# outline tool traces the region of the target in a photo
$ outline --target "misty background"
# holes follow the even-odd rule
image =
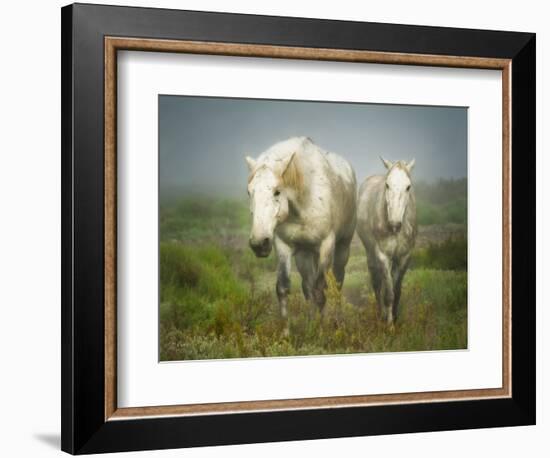
[[[256,157],[275,143],[293,136],[308,136],[323,149],[339,154],[348,160],[355,169],[359,185],[367,176],[384,173],[384,169],[378,155],[390,160],[409,160],[417,158],[412,180],[433,183],[441,179],[454,179],[467,177],[467,107],[453,107],[392,105],[354,103],[268,100],[162,95],[159,98],[159,116],[160,188],[161,198],[186,194],[224,194],[228,196],[245,196],[248,171],[244,158],[247,154]]]

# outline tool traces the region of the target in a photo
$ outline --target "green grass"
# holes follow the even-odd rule
[[[161,360],[215,359],[224,358],[334,354],[467,348],[466,308],[467,280],[466,272],[429,269],[412,269],[405,278],[401,304],[400,319],[393,334],[378,320],[374,298],[367,273],[358,270],[350,272],[343,292],[338,291],[330,276],[327,291],[327,302],[323,315],[302,298],[297,275],[293,276],[293,290],[289,302],[289,334],[285,333],[285,323],[280,319],[273,284],[262,286],[260,281],[243,268],[237,276],[231,267],[231,256],[220,248],[182,245],[174,241],[161,245]]]
[[[247,297],[246,287],[237,281],[224,254],[215,246],[190,247],[174,243],[162,242],[160,249],[160,280],[161,284],[160,305],[160,311],[161,323],[169,322],[174,326],[180,329],[186,329],[199,326],[208,328],[213,317],[223,309],[227,303],[234,303],[244,301]]]
[[[288,333],[286,325],[280,318],[275,290],[276,260],[273,254],[267,259],[257,259],[247,245],[250,218],[247,200],[214,199],[203,196],[162,202],[160,213],[160,360],[180,360],[406,351],[458,349],[467,348],[467,240],[457,235],[442,241],[438,231],[427,232],[428,241],[415,248],[410,268],[404,280],[399,319],[393,333],[377,318],[377,309],[368,273],[364,249],[356,239],[352,245],[343,291],[338,291],[330,275],[325,309],[322,315],[302,297],[299,275],[294,268],[292,275],[292,290],[289,300]],[[451,199],[421,197],[430,189],[421,187],[417,210],[421,224],[465,223],[466,199],[459,191],[466,186],[464,182],[438,183],[438,190]]]
[[[226,236],[239,233],[244,231],[249,221],[249,211],[246,201],[223,199],[215,200],[207,197],[197,196],[196,197],[180,200],[173,203],[163,203],[160,208],[160,232],[161,240],[191,240],[204,239],[205,237]]]

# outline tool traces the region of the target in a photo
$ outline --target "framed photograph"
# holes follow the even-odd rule
[[[62,450],[76,454],[535,424],[535,34],[77,4],[62,8]]]

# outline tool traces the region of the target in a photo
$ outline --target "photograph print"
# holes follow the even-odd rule
[[[159,348],[161,361],[330,355],[391,352],[458,350],[468,349],[467,205],[468,115],[467,107],[427,106],[162,95],[158,97],[159,129]]]

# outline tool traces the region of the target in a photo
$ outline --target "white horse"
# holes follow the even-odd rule
[[[307,137],[297,137],[275,144],[256,159],[245,157],[249,168],[248,189],[252,222],[249,243],[256,256],[265,257],[269,255],[274,244],[278,259],[278,270],[276,288],[282,317],[287,316],[287,298],[290,288],[291,257],[295,255],[296,265],[302,277],[302,291],[307,300],[312,300],[322,311],[325,301],[326,274],[331,267],[339,286],[343,283],[350,246],[356,223],[356,180],[354,171],[348,162],[336,154],[325,152]]]
[[[411,172],[415,163],[414,159],[408,163],[401,161],[393,163],[381,158],[387,170],[386,175],[371,176],[364,181],[359,190],[357,218],[357,231],[366,251],[368,266],[380,313],[383,319],[392,327],[397,316],[403,278],[407,270],[417,233],[416,208],[414,191],[411,180]]]

